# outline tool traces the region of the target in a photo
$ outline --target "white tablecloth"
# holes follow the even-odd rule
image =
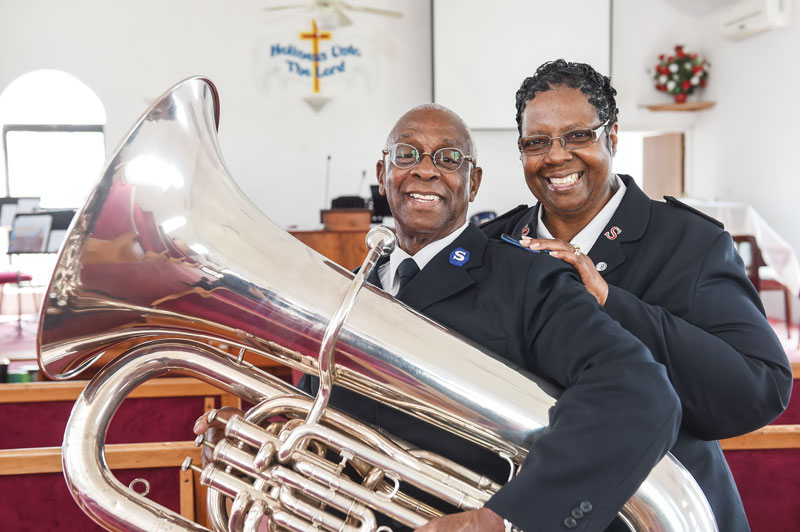
[[[755,210],[752,206],[744,203],[730,202],[718,202],[685,198],[680,200],[722,222],[726,230],[733,235],[753,235],[757,242],[765,262],[774,272],[774,278],[789,288],[794,295],[800,294],[800,263],[796,254],[787,241],[774,231]]]

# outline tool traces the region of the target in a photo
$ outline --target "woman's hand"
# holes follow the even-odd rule
[[[591,259],[580,251],[576,246],[562,240],[554,239],[532,239],[524,236],[520,241],[521,246],[536,250],[548,250],[551,256],[558,258],[572,265],[578,272],[588,292],[594,296],[601,305],[605,304],[608,294],[608,285],[599,273]]]

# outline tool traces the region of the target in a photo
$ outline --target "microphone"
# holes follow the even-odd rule
[[[362,195],[362,191],[364,183],[366,179],[366,174],[367,174],[366,170],[362,170],[362,176],[357,191],[357,195],[363,197]]]
[[[329,192],[330,170],[331,155],[328,153],[327,157],[325,178],[324,199],[324,203],[323,210],[326,210],[330,208]]]

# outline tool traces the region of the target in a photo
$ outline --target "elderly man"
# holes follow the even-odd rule
[[[534,443],[520,473],[497,492],[482,509],[451,514],[433,520],[419,530],[502,531],[513,526],[529,531],[571,529],[585,531],[603,531],[674,441],[680,418],[680,406],[663,370],[643,345],[606,315],[593,297],[585,291],[574,269],[559,260],[486,238],[477,227],[466,223],[467,208],[479,189],[482,175],[469,129],[455,113],[438,105],[422,105],[404,114],[390,133],[376,171],[381,193],[386,196],[396,222],[398,248],[373,271],[370,281],[422,313],[566,390],[550,413],[551,424]],[[378,404],[346,390],[334,388],[331,405],[381,427],[416,446],[438,453],[502,482],[507,473],[498,457],[383,405]],[[316,390],[316,379],[303,378],[306,389]]]

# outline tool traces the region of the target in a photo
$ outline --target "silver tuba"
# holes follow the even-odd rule
[[[524,461],[530,439],[545,426],[558,390],[520,373],[492,355],[363,282],[363,272],[356,276],[310,249],[266,218],[238,189],[225,167],[216,136],[219,111],[217,91],[209,80],[192,77],[169,90],[144,114],[112,157],[100,181],[73,222],[61,250],[41,313],[38,338],[40,368],[54,380],[77,376],[105,354],[123,351],[101,369],[76,402],[64,435],[62,456],[64,475],[75,500],[94,521],[111,530],[207,530],[122,485],[109,470],[104,457],[105,434],[116,409],[131,390],[144,381],[165,374],[189,374],[256,404],[248,413],[224,418],[226,438],[213,445],[213,459],[198,473],[209,488],[209,518],[215,530],[256,530],[266,518],[272,530],[387,530],[376,523],[376,512],[411,527],[421,526],[440,511],[411,497],[399,486],[412,485],[460,509],[480,508],[500,486],[430,452],[412,450],[375,428],[364,426],[325,406],[324,392],[314,399],[243,360],[244,353],[258,354],[298,371],[315,374],[409,414],[487,448],[508,461],[512,471]],[[708,532],[717,530],[709,505],[693,478],[670,454],[659,463],[618,515],[633,531]],[[378,235],[365,269],[391,244],[387,235]],[[341,474],[345,464],[357,474],[357,481]]]

